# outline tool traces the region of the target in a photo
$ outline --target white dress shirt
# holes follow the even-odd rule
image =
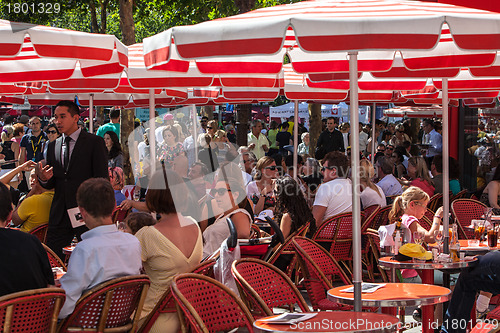
[[[141,255],[141,247],[137,238],[130,234],[118,231],[115,224],[98,226],[82,234],[82,241],[77,244],[72,253],[68,265],[68,272],[60,279],[61,287],[66,291],[66,299],[58,317],[61,319],[66,317],[72,313],[78,300],[84,292],[101,283],[117,277],[140,274],[140,270],[142,266]]]

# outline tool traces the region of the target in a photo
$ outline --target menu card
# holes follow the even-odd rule
[[[317,313],[284,313],[275,317],[264,319],[259,319],[259,322],[260,321],[272,324],[292,324],[310,319],[317,315]]]
[[[372,284],[374,283],[362,283],[362,285],[361,289],[363,293],[372,293],[379,289],[380,288],[384,287],[386,284],[382,283]],[[354,286],[343,289],[339,291],[353,293],[354,291]]]

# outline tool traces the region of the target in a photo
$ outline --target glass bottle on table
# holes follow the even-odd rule
[[[449,247],[450,251],[450,257],[452,262],[459,262],[460,260],[459,256],[460,246],[458,238],[458,228],[455,222],[452,227],[452,234]]]

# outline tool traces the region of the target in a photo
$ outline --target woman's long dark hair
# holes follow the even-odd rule
[[[290,215],[292,223],[290,233],[294,232],[307,223],[310,222],[308,235],[313,235],[316,229],[315,220],[311,211],[297,182],[292,178],[288,176],[281,177],[276,180],[276,188],[275,192],[277,221],[281,221],[283,214],[287,213]]]
[[[120,143],[119,144],[119,139],[116,133],[112,131],[108,131],[103,135],[109,135],[113,143],[113,144],[108,154],[108,158],[110,159],[114,158],[120,154],[122,153],[122,149]]]

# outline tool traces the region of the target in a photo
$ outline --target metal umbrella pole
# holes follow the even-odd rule
[[[90,133],[94,133],[93,122],[93,117],[94,111],[93,113],[94,99],[94,94],[90,94],[89,99],[89,131]]]
[[[376,103],[373,103],[371,115],[372,131],[371,150],[371,162],[373,166],[375,163],[375,154],[376,142],[377,138],[375,137],[376,131]]]
[[[353,224],[352,228],[353,234],[353,275],[354,297],[354,311],[361,311],[361,295],[362,277],[361,248],[361,206],[360,199],[359,150],[359,135],[351,135],[351,171],[352,189],[352,208]],[[350,87],[351,127],[352,133],[359,133],[358,80],[358,75],[357,52],[349,52],[349,73]]]
[[[295,99],[294,104],[294,118],[293,139],[293,165],[294,169],[293,172],[293,177],[297,182],[297,177],[298,169],[297,171],[298,159],[298,124],[299,118],[298,114],[299,108],[299,101]]]
[[[152,176],[156,169],[156,142],[155,131],[156,127],[155,104],[155,94],[154,89],[149,89],[149,123],[150,121],[149,127],[150,131],[149,133],[150,153],[151,175]]]
[[[449,254],[449,233],[445,231],[447,231],[449,227],[449,210],[450,204],[449,199],[449,130],[448,107],[448,79],[443,77],[442,82],[442,148],[442,159],[443,171],[442,169],[443,177],[443,222],[444,248],[445,252]]]
[[[194,105],[192,105],[191,112],[193,125],[193,136],[195,155],[195,161],[198,161],[198,143],[197,139],[198,135],[197,124],[197,115],[196,106]]]

